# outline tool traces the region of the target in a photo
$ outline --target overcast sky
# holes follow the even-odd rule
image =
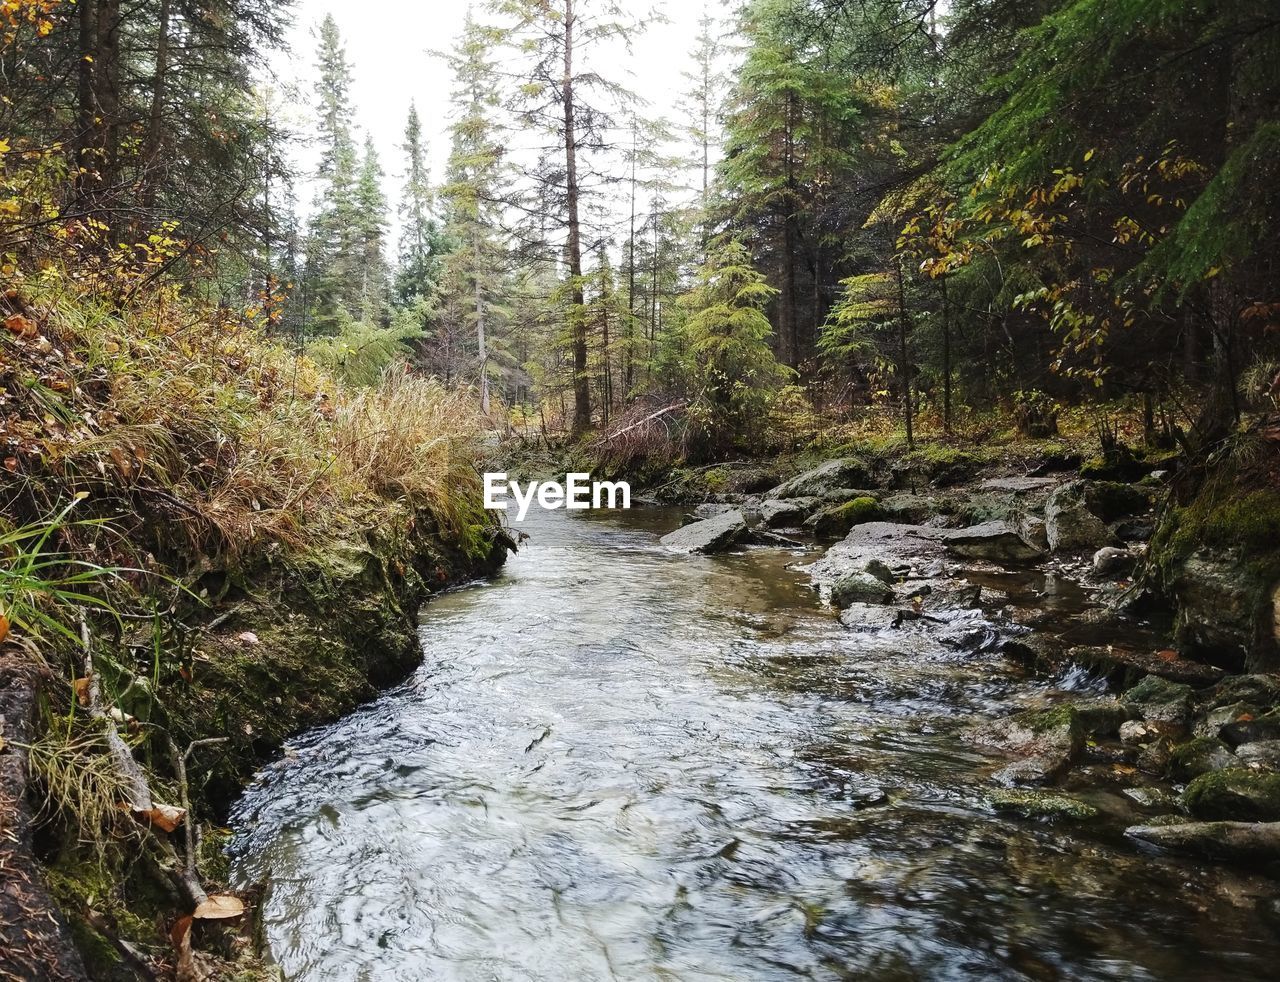
[[[314,91],[315,29],[326,14],[331,13],[338,24],[354,74],[353,99],[357,123],[372,136],[387,174],[386,187],[394,214],[403,168],[400,150],[409,102],[415,100],[427,135],[433,179],[439,181],[448,149],[448,96],[453,83],[447,66],[428,52],[450,48],[463,24],[468,0],[297,0],[290,52],[274,60],[282,84],[297,83],[289,113],[303,134],[314,131],[310,106]],[[653,0],[652,6],[666,18],[666,23],[651,23],[634,39],[632,56],[618,58],[622,64],[603,67],[624,72],[626,84],[650,104],[648,113],[671,116],[677,95],[686,84],[680,72],[693,70],[689,53],[694,46],[698,20],[704,10],[704,0]],[[309,210],[312,191],[300,185],[298,206],[304,214]],[[298,164],[304,172],[315,165],[308,152],[298,149]],[[723,0],[705,0],[713,14],[724,17]],[[646,9],[646,3],[626,3],[627,9]]]

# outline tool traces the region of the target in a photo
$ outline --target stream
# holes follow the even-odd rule
[[[1080,672],[1038,681],[991,650],[979,625],[963,647],[922,631],[849,632],[818,601],[792,550],[757,548],[718,558],[673,555],[657,539],[680,524],[681,511],[655,508],[623,512],[534,512],[521,527],[531,538],[497,578],[439,596],[422,612],[423,665],[411,679],[344,720],[297,738],[244,796],[234,813],[233,869],[239,885],[267,882],[262,914],[269,950],[288,978],[309,980],[1204,979],[1272,978],[1280,957],[1275,883],[1248,871],[1142,852],[1121,833],[1140,813],[1114,782],[1076,793],[1102,812],[1090,822],[1033,820],[995,812],[984,797],[992,768],[1005,761],[961,741],[961,728],[1096,686]]]

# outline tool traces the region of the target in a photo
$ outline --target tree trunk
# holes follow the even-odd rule
[[[783,362],[793,368],[797,367],[799,359],[796,340],[796,289],[795,256],[797,241],[795,222],[795,180],[793,152],[792,114],[795,96],[788,94],[786,123],[784,139],[784,162],[787,193],[784,198],[783,286],[781,300],[780,333],[780,355]]]
[[[899,312],[899,369],[902,388],[902,404],[906,441],[909,448],[914,446],[912,390],[910,371],[908,341],[908,315],[905,298],[905,283],[901,257],[896,265],[897,277]]]
[[[583,310],[584,300],[582,281],[581,235],[579,213],[579,191],[576,152],[576,122],[574,96],[573,63],[575,15],[574,0],[564,0],[564,48],[562,90],[566,168],[566,203],[568,226],[568,259],[569,263],[573,368],[574,409],[571,433],[579,436],[591,427],[591,404],[590,383],[587,370],[588,350],[587,325]]]
[[[487,345],[484,310],[479,269],[477,268],[474,279],[474,297],[477,325],[478,352],[480,371],[481,407],[484,415],[488,417],[490,410],[490,399],[489,382],[487,368]]]
[[[74,183],[78,210],[86,213],[90,211],[90,201],[96,182],[92,176],[96,170],[96,152],[100,149],[101,143],[94,97],[97,48],[97,17],[96,0],[78,0],[77,132],[75,162],[78,172]]]
[[[943,391],[943,417],[944,433],[950,436],[952,429],[952,375],[950,314],[946,278],[941,278],[942,303],[942,325]]]
[[[169,28],[171,13],[171,0],[161,0],[159,13],[155,70],[146,141],[143,156],[145,163],[142,200],[144,208],[152,208],[159,183],[158,176],[155,172],[159,166],[161,151],[162,127],[168,77]]]
[[[119,93],[119,32],[121,20],[119,0],[98,0],[94,81],[94,94],[95,110],[101,121],[99,125],[101,139],[99,167],[102,185],[108,189],[114,188],[118,181],[120,118]]]
[[[628,316],[625,333],[624,362],[624,400],[630,400],[634,380],[633,376],[636,276],[636,197],[637,183],[636,179],[637,129],[636,122],[633,116],[633,142],[631,162],[630,213],[630,226],[628,250]]]

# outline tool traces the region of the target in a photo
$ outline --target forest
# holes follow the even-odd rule
[[[581,978],[1199,977],[1275,964],[1274,883],[1280,844],[1280,6],[1251,0],[707,0],[694,11],[609,0],[441,0],[458,32],[425,31],[413,4],[366,4],[380,31],[421,34],[391,155],[361,83],[387,69],[351,56],[348,12],[309,0],[0,0],[0,975],[11,979],[545,978],[557,956]],[[650,719],[579,721],[627,769],[712,752],[721,738],[632,749],[632,737],[682,714],[710,735],[735,717],[702,685],[743,669],[731,643],[705,673],[646,660],[654,691],[616,693],[614,668],[580,675],[616,646],[650,657],[649,617],[675,638],[712,630],[766,653],[769,694],[736,732],[768,724],[869,816],[939,798],[978,844],[992,814],[1009,853],[1034,867],[990,874],[1008,910],[968,926],[1024,923],[1026,934],[971,947],[945,935],[977,868],[951,872],[921,942],[868,940],[857,890],[800,885],[760,912],[712,890],[653,915],[662,925],[702,911],[683,941],[652,927],[653,961],[628,949],[621,924],[525,924],[526,895],[470,868],[477,910],[512,906],[466,943],[431,921],[432,953],[399,946],[399,872],[368,888],[379,933],[342,950],[286,875],[259,827],[293,828],[330,776],[306,757],[349,725],[484,636],[528,661],[488,680],[529,718],[472,707],[452,745],[503,730],[525,755],[552,753],[577,711],[548,701],[552,690],[642,702],[691,692]],[[484,508],[485,472],[530,479],[579,472],[631,483],[643,517],[512,521]],[[864,773],[823,716],[820,749],[789,729],[816,709],[795,694],[882,707],[876,725],[947,737],[889,762],[918,782],[908,791]],[[1070,935],[1068,909],[1036,919],[1011,900],[1067,875],[1044,858],[1090,820],[1103,823],[1081,867],[1105,887],[1068,886],[1095,925],[1128,918],[1142,939]],[[826,829],[749,889],[770,892],[794,867],[822,879],[839,863],[823,849],[893,836],[815,813],[798,824]],[[486,744],[445,776],[503,799],[525,845],[549,822],[570,839],[577,813],[524,815],[524,790],[468,770],[504,754]],[[855,698],[825,669],[796,673],[787,637],[813,651],[880,652],[870,635],[898,638]],[[713,793],[757,816],[793,807],[743,792],[734,769],[783,767],[754,743],[720,761]],[[795,847],[791,831],[721,828],[711,855]],[[720,923],[755,932],[741,963],[684,947]],[[594,868],[568,847],[524,879],[578,884]],[[611,800],[578,771],[546,796],[570,811]],[[468,837],[471,819],[433,829],[488,870],[508,867]],[[940,807],[921,813],[927,849],[961,851]],[[735,600],[696,614],[678,605],[719,575]],[[688,857],[633,856],[648,894]],[[649,599],[579,593],[612,569]],[[689,561],[675,572],[632,555],[629,535]],[[578,579],[531,578],[547,541]],[[659,830],[702,792],[642,805]],[[918,869],[873,902],[906,912]],[[312,853],[321,872],[374,860]],[[516,926],[549,948],[514,954]],[[610,603],[627,641],[597,623]],[[278,800],[256,789],[303,778]],[[780,941],[777,909],[801,925]],[[661,28],[679,50],[644,45]]]

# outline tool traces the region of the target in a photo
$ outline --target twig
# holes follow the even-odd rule
[[[607,436],[605,441],[611,441],[666,414],[679,409],[684,408],[688,405],[688,401],[682,401],[660,409],[635,423],[630,425]]]

